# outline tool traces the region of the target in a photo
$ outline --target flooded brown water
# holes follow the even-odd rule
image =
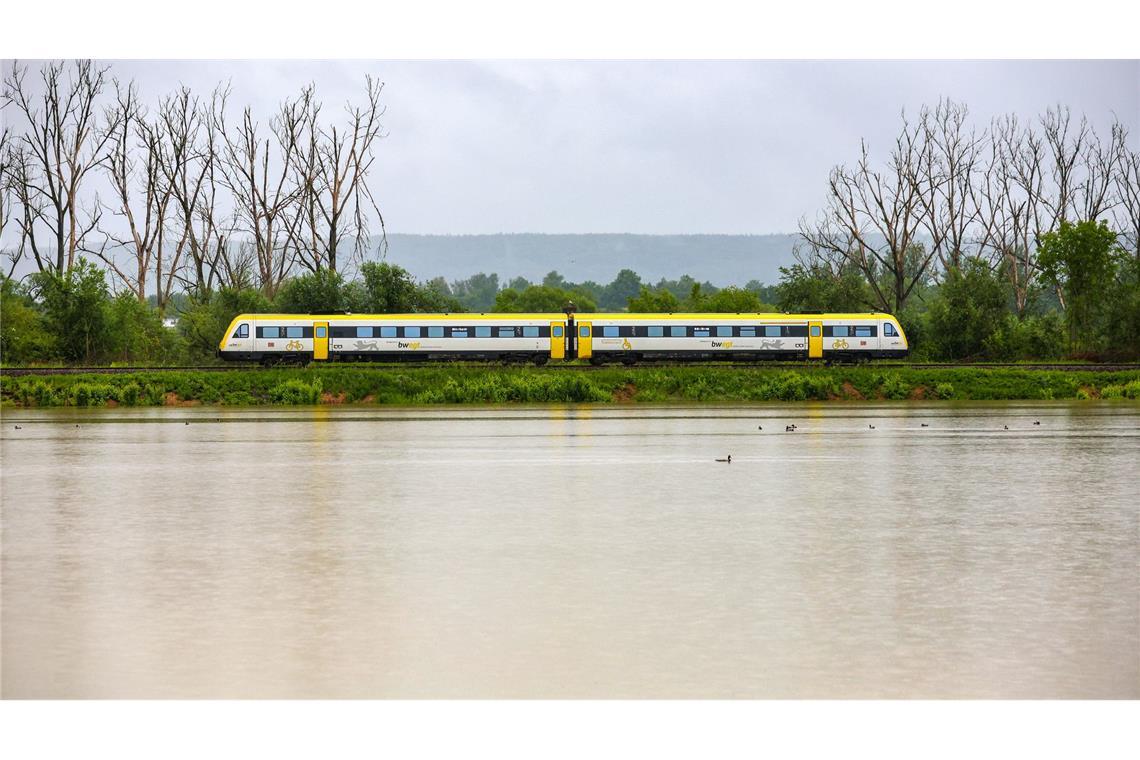
[[[1140,672],[1140,404],[1087,403],[1038,405],[838,404],[719,408],[638,407],[384,410],[375,408],[5,411],[0,436],[2,463],[2,692],[4,697],[970,697],[1139,698]]]

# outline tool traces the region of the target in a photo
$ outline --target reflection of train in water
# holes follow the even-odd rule
[[[344,314],[322,315],[282,314],[241,314],[232,321],[218,347],[222,359],[265,363],[369,360],[392,361],[469,360],[526,361],[542,364],[549,360],[587,359],[595,363],[664,360],[725,360],[744,361],[818,359],[834,361],[856,361],[907,356],[907,340],[895,316],[879,313],[857,314],[737,314],[703,313],[640,314],[612,313],[575,314],[571,312],[523,314],[502,313],[454,314]]]

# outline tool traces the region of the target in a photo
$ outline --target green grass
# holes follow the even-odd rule
[[[178,404],[245,405],[347,403],[419,405],[438,404],[702,402],[717,403],[820,400],[951,400],[1140,399],[1140,371],[1116,372],[966,368],[942,369],[913,369],[905,367],[806,367],[795,369],[721,367],[611,368],[583,371],[547,368],[448,365],[435,367],[339,366],[222,372],[141,372],[117,375],[0,376],[0,398],[5,406],[28,407],[90,406],[150,406]]]

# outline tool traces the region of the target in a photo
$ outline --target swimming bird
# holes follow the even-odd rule
[[[870,429],[875,429],[875,427],[873,424],[869,424],[868,427]]]
[[[785,428],[785,432],[794,432],[795,428],[791,425],[786,425]]]
[[[923,427],[928,427],[930,426],[926,423],[920,423],[920,426]]]
[[[188,425],[187,426],[190,424],[187,420],[185,423],[184,421],[184,425]]]
[[[22,429],[22,427],[18,425],[15,425],[15,429],[18,430]]]
[[[1033,425],[1039,425],[1041,424],[1040,421],[1034,421]]]
[[[761,424],[759,427],[758,425],[758,430],[761,430],[762,432],[763,428]]]
[[[731,460],[731,455],[728,455],[727,458],[719,458],[714,461],[721,462],[731,463],[732,459]]]
[[[1003,428],[1005,430],[1009,430],[1008,425],[1004,425]]]

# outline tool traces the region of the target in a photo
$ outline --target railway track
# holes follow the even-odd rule
[[[175,367],[56,367],[34,368],[0,368],[0,376],[30,376],[93,374],[111,375],[144,372],[218,372],[262,370],[260,365],[237,364]],[[887,369],[1017,369],[1033,371],[1095,371],[1099,372],[1140,371],[1140,364],[1133,363],[1123,364],[1020,364],[1008,363],[974,364],[871,362],[863,366]],[[695,367],[801,369],[820,366],[818,362],[642,362],[633,368],[662,368]],[[384,362],[386,363],[329,365],[366,371],[386,371],[443,366],[434,362]],[[596,365],[567,363],[546,365],[542,368],[566,371],[595,371],[607,368],[624,368],[621,364]],[[470,362],[463,366],[480,367],[528,366]]]

